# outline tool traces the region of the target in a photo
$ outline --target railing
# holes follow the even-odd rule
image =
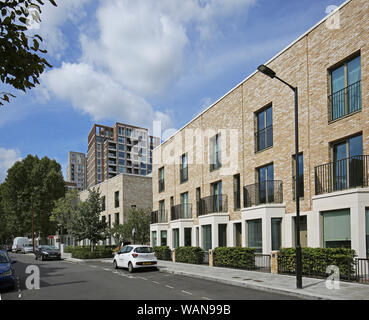
[[[270,126],[269,126],[264,129],[255,132],[255,142],[256,140],[255,147],[255,151],[260,151],[267,148],[272,146],[273,144],[273,125],[272,125]]]
[[[164,223],[168,222],[167,215],[167,211],[162,212],[158,211],[155,211],[151,212],[151,224],[160,223]]]
[[[171,221],[181,219],[191,219],[192,217],[192,205],[189,203],[185,203],[181,204],[174,206],[171,207]]]
[[[357,111],[361,109],[362,100],[361,93],[361,81],[359,81],[341,90],[334,93],[328,97],[329,115],[329,121],[333,121],[340,118]]]
[[[188,167],[183,167],[185,168],[181,168],[180,171],[180,183],[186,182],[188,179]]]
[[[359,155],[315,167],[315,194],[317,195],[359,187],[369,187],[369,156],[363,155]]]
[[[271,255],[269,254],[265,254],[255,253],[255,267],[254,271],[264,272],[269,273],[271,272]]]
[[[220,213],[224,212],[224,213],[228,212],[228,200],[227,195],[219,194],[221,195],[216,195],[205,197],[199,200],[198,202],[199,206],[199,211],[198,215],[200,216],[213,213]]]
[[[369,259],[356,258],[356,278],[357,282],[364,284],[369,284]]]
[[[244,187],[244,206],[245,208],[262,204],[273,203],[283,203],[283,185],[282,181],[276,180],[267,180],[261,183],[257,183]]]
[[[159,185],[159,192],[163,192],[165,189],[165,184],[164,179],[159,179],[158,183]]]

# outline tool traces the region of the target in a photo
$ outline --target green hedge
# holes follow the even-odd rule
[[[218,247],[213,250],[213,260],[214,266],[236,268],[252,270],[255,269],[255,249],[240,247]]]
[[[204,260],[204,252],[202,248],[198,247],[179,247],[175,249],[175,258],[176,262],[180,262],[194,264],[202,264]]]
[[[343,248],[302,248],[302,273],[307,276],[326,277],[326,268],[331,265],[339,267],[340,277],[349,279],[355,276],[355,271],[354,267],[356,254],[354,250]],[[296,248],[281,248],[278,259],[279,269],[279,273],[295,273],[296,255]]]
[[[72,258],[83,259],[90,259],[107,258],[111,258],[113,255],[112,249],[108,246],[97,246],[95,250],[92,253],[90,246],[84,246],[86,247],[79,246],[75,246],[77,247],[66,247],[67,251],[65,250],[64,252],[72,254]]]
[[[158,260],[165,260],[170,261],[172,260],[171,251],[169,247],[167,246],[156,246],[153,248]]]

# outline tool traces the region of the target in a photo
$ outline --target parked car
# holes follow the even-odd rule
[[[23,248],[25,244],[29,244],[29,239],[26,237],[15,237],[13,243],[12,248],[12,252],[17,252],[22,251]]]
[[[128,245],[123,247],[120,251],[118,251],[114,257],[113,262],[113,266],[116,270],[121,267],[124,268],[128,268],[129,272],[133,272],[137,269],[142,268],[152,268],[157,269],[157,259],[154,252],[153,248],[149,246],[143,245]]]
[[[33,245],[31,244],[25,244],[22,249],[22,253],[24,254],[29,253],[33,253]]]
[[[59,250],[59,249],[54,246],[50,245],[39,245],[35,250],[35,258],[36,260],[39,259],[42,261],[47,260],[61,260],[61,254]]]
[[[0,287],[1,289],[10,288],[14,288],[16,283],[15,280],[16,280],[15,275],[15,271],[12,265],[12,264],[16,263],[16,260],[11,260],[6,250],[0,250]]]

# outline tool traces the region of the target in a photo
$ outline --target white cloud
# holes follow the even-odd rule
[[[0,182],[4,181],[7,175],[7,171],[16,161],[21,160],[20,153],[20,151],[16,149],[7,149],[0,147]]]

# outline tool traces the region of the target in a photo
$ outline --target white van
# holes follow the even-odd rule
[[[12,252],[15,252],[22,251],[25,244],[29,244],[29,239],[26,237],[15,237],[13,243],[12,248]]]

